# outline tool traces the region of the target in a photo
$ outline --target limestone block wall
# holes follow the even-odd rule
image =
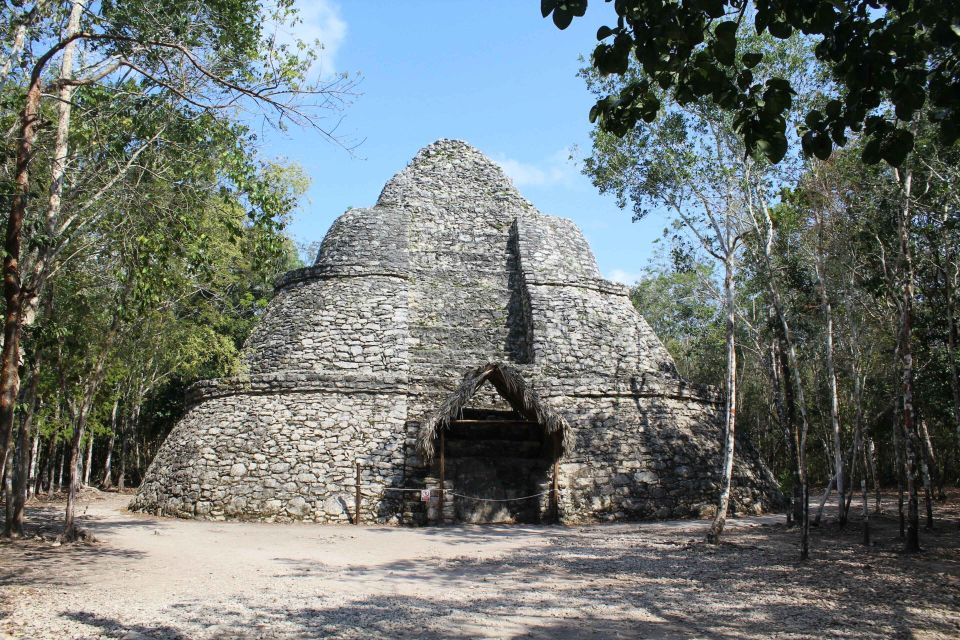
[[[314,391],[304,392],[211,396],[192,408],[173,430],[148,471],[147,478],[130,507],[162,515],[211,519],[252,519],[282,522],[286,521],[349,522],[354,510],[355,462],[361,459],[365,519],[396,523],[399,494],[383,493],[383,487],[402,486],[404,474],[404,424],[406,417],[405,394],[397,387],[380,383],[368,383],[369,391],[356,392],[365,385],[355,379],[350,390],[338,390],[334,381],[314,381]]]
[[[583,375],[597,374],[626,375],[638,370],[659,370],[668,374],[676,374],[672,358],[630,302],[628,288],[602,279],[584,236],[571,221],[537,214],[517,220],[518,252],[523,284],[530,311],[532,361],[542,367],[559,373],[577,370]]]
[[[709,516],[714,513],[722,460],[722,406],[717,398],[701,390],[682,389],[669,379],[656,383],[656,393],[638,388],[629,391],[612,389],[605,395],[586,395],[574,394],[549,398],[549,402],[564,414],[570,423],[575,441],[560,465],[561,509],[563,522]],[[737,444],[731,510],[757,514],[778,505],[780,500],[774,479],[749,447]]]
[[[407,370],[408,356],[407,328],[408,318],[406,278],[400,275],[374,274],[348,275],[339,274],[305,280],[293,280],[279,289],[266,314],[247,343],[249,370],[250,374],[290,371],[340,371],[371,374],[378,372],[399,372]]]

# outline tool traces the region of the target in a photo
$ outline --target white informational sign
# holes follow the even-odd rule
[[[420,500],[423,502],[427,502],[430,500],[431,490],[429,489],[424,489],[420,491]]]

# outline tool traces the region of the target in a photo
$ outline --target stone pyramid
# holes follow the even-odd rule
[[[586,239],[571,221],[540,214],[515,188],[499,167],[465,142],[441,139],[420,151],[408,166],[386,184],[374,208],[349,210],[332,224],[313,265],[287,273],[277,283],[275,297],[246,346],[247,373],[239,378],[207,381],[190,389],[187,413],[170,434],[149,469],[131,508],[147,512],[189,518],[346,522],[356,517],[358,467],[361,521],[418,524],[443,521],[498,522],[586,521],[706,515],[718,492],[722,435],[719,393],[680,380],[669,354],[630,302],[628,288],[602,279]],[[774,480],[746,441],[738,444],[734,504],[741,510],[760,511],[781,499]]]

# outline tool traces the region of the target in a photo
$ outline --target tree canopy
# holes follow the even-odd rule
[[[800,132],[804,155],[827,159],[834,148],[846,145],[851,131],[864,137],[861,159],[870,165],[881,160],[898,167],[913,148],[915,134],[909,124],[920,109],[927,106],[944,145],[954,144],[960,134],[960,4],[935,0],[849,0],[841,3],[822,0],[696,0],[685,2],[657,0],[615,0],[616,23],[599,28],[591,63],[603,75],[625,75],[634,59],[642,73],[613,93],[599,99],[590,112],[590,119],[606,131],[622,136],[640,121],[653,122],[663,105],[659,91],[669,92],[671,99],[682,105],[706,98],[734,115],[735,127],[749,153],[778,163],[788,151],[787,114],[798,91],[788,77],[755,78],[754,68],[762,61],[764,53],[743,50],[744,25],[750,23],[757,34],[785,40],[798,32],[811,41],[816,59],[830,75],[821,105],[808,108]],[[562,30],[585,13],[589,0],[541,0],[541,12]]]

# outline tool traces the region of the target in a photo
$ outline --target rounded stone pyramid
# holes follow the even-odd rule
[[[203,382],[190,389],[187,412],[159,450],[131,507],[145,512],[189,518],[337,522],[353,521],[359,496],[361,521],[418,524],[443,521],[496,522],[586,521],[708,514],[718,491],[722,435],[717,392],[681,381],[666,350],[631,304],[628,288],[602,279],[586,239],[571,221],[540,214],[515,188],[499,167],[465,142],[441,139],[420,151],[408,166],[386,184],[374,208],[348,210],[330,227],[313,265],[287,273],[277,282],[275,296],[246,346],[247,373],[243,377]],[[734,504],[742,510],[760,511],[780,499],[774,480],[746,442],[738,444]]]

